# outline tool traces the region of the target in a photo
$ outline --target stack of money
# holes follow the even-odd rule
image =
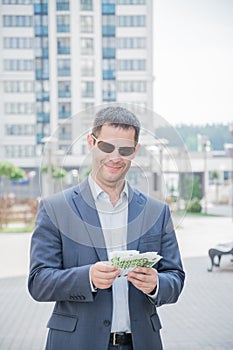
[[[127,276],[128,273],[133,270],[137,267],[151,267],[155,265],[162,257],[156,252],[152,252],[140,253],[139,251],[133,250],[126,250],[124,251],[116,251],[110,252],[110,256],[109,257],[111,264],[111,265],[116,266],[121,270],[121,272],[120,276]]]

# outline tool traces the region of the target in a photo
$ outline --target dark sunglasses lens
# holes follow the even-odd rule
[[[120,155],[123,156],[127,156],[132,155],[135,151],[135,147],[120,147],[119,150]]]
[[[103,141],[99,141],[101,142],[98,142],[98,148],[102,151],[106,153],[112,153],[114,151],[115,147],[115,146],[109,143]]]

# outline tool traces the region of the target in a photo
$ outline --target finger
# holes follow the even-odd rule
[[[110,265],[108,262],[99,262],[94,265],[98,271],[107,272],[113,272],[118,270],[119,269],[115,266]]]

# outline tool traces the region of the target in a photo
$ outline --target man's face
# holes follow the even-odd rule
[[[92,152],[92,175],[94,179],[102,188],[109,187],[115,188],[118,185],[124,180],[126,174],[131,165],[131,161],[135,156],[140,146],[138,143],[136,146],[135,151],[132,155],[128,156],[124,156],[120,155],[118,148],[121,147],[135,147],[135,141],[134,139],[135,135],[135,131],[133,128],[125,129],[108,125],[103,125],[100,133],[97,137],[98,140],[104,141],[116,146],[112,153],[106,153],[99,149],[98,145],[98,141],[95,142],[92,136],[88,134],[88,144],[89,148]]]

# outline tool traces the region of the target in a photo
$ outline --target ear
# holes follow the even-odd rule
[[[134,154],[134,158],[136,156],[140,148],[140,144],[139,143],[136,145],[135,153]]]
[[[87,138],[87,143],[89,151],[93,148],[94,144],[94,141],[90,133],[89,135],[88,133]]]

